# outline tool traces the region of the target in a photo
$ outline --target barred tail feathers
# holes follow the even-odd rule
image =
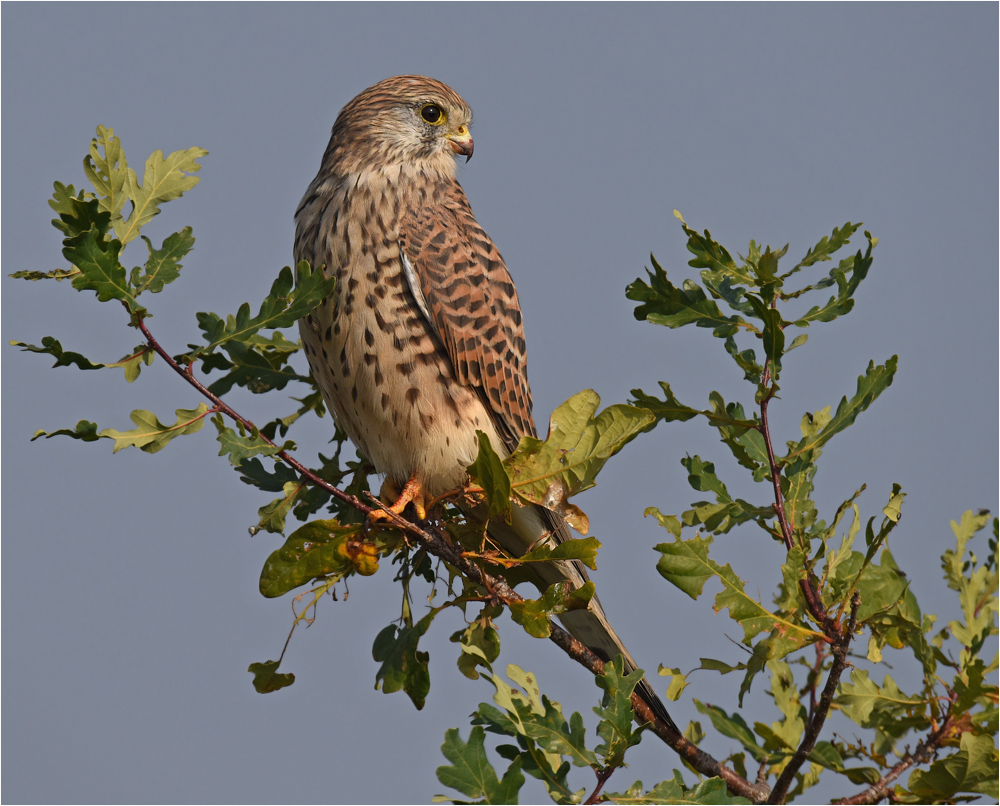
[[[568,526],[561,517],[539,506],[519,507],[515,505],[512,509],[512,524],[491,520],[488,529],[490,537],[512,556],[521,556],[547,534],[554,545],[570,538]],[[595,595],[587,610],[577,610],[562,615],[558,618],[569,633],[605,661],[622,654],[627,672],[634,671],[638,666],[610,623],[599,600]],[[576,588],[590,580],[585,567],[579,560],[539,563],[531,569],[530,580],[543,592],[552,584],[568,580]],[[635,690],[657,717],[679,733],[681,732],[646,678],[642,679]]]

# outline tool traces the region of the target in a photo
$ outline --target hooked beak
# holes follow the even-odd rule
[[[463,125],[453,133],[446,135],[449,145],[456,154],[464,155],[467,161],[471,158],[474,148],[474,144],[467,126]]]

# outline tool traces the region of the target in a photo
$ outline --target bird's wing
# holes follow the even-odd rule
[[[501,255],[475,219],[461,188],[457,188],[444,203],[408,211],[402,217],[399,233],[404,272],[410,291],[450,358],[457,382],[477,389],[508,449],[513,450],[522,435],[535,434],[526,369],[525,343],[517,293]]]
[[[522,435],[534,435],[521,314],[515,287],[496,247],[476,221],[458,184],[445,203],[409,211],[401,217],[400,246],[405,278],[418,307],[450,357],[457,382],[477,389],[507,446],[512,451]],[[512,524],[497,518],[489,524],[490,533],[508,553],[518,557],[544,537],[560,544],[571,537],[564,519],[541,506],[514,508]],[[596,596],[587,608],[559,616],[570,632],[604,659],[622,653],[629,671],[638,667],[607,619]],[[554,582],[568,581],[578,588],[590,579],[582,563],[575,560],[535,564],[525,575],[543,592]],[[643,679],[637,687],[640,695],[661,719],[677,729],[647,680]]]

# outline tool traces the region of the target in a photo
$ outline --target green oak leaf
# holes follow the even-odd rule
[[[284,267],[272,285],[270,292],[261,304],[257,315],[253,317],[249,303],[242,304],[235,316],[229,315],[225,320],[212,313],[198,313],[199,326],[204,333],[207,344],[196,349],[189,357],[196,358],[229,341],[245,341],[262,329],[282,328],[289,327],[308,314],[326,299],[333,290],[335,279],[326,277],[321,270],[312,271],[307,262],[303,261],[297,265],[294,282],[291,267]]]
[[[708,579],[716,578],[723,584],[723,591],[715,596],[715,610],[727,608],[731,617],[744,628],[743,642],[749,646],[752,639],[763,631],[776,631],[769,644],[768,659],[781,657],[795,650],[823,639],[823,635],[783,616],[769,611],[759,602],[747,594],[743,583],[729,565],[721,566],[709,557],[709,547],[712,541],[711,537],[696,537],[689,540],[678,539],[671,543],[660,544],[655,547],[662,555],[656,567],[661,575],[692,598],[697,599]]]
[[[810,417],[810,421],[822,417],[823,426],[812,429],[797,443],[789,443],[789,453],[779,461],[783,465],[794,461],[797,457],[820,448],[836,435],[854,423],[859,414],[866,410],[892,382],[897,367],[898,357],[893,355],[884,365],[876,365],[871,360],[864,375],[859,376],[856,393],[850,399],[843,397],[835,413],[830,416],[828,407]],[[806,430],[805,422],[802,430]]]
[[[141,236],[147,246],[149,257],[144,268],[136,267],[132,270],[130,281],[137,295],[145,291],[160,293],[165,285],[177,279],[182,266],[179,261],[193,248],[195,240],[192,234],[192,228],[189,226],[165,239],[160,249],[154,249],[151,240],[145,236]]]
[[[391,624],[382,630],[375,639],[372,650],[374,660],[382,664],[376,673],[376,687],[387,693],[404,690],[418,710],[423,708],[430,685],[428,666],[429,654],[417,649],[420,638],[424,635],[438,611],[432,610],[413,626],[399,626]]]
[[[32,437],[31,441],[44,437],[47,439],[57,435],[66,436],[86,442],[96,441],[102,438],[102,434],[98,433],[97,428],[97,424],[86,420],[80,420],[73,429],[61,429],[51,432],[46,432],[43,430],[37,430]]]
[[[484,623],[482,619],[478,619],[470,624],[465,630],[459,632],[452,636],[452,641],[457,641],[461,644],[462,652],[458,660],[458,666],[463,675],[472,679],[478,679],[481,675],[476,667],[483,666],[487,672],[492,672],[492,663],[497,659],[500,649],[500,635],[490,621]]]
[[[605,664],[603,673],[595,678],[595,682],[604,692],[601,706],[593,709],[601,719],[597,728],[598,736],[604,741],[594,749],[601,756],[605,767],[617,767],[623,764],[626,751],[640,742],[644,727],[634,726],[634,714],[630,698],[636,686],[643,678],[643,672],[638,670],[625,674],[623,657],[619,655]]]
[[[582,533],[588,531],[589,523],[585,515],[576,507],[568,502],[569,497],[594,486],[597,474],[609,458],[653,422],[653,415],[646,410],[620,404],[609,406],[595,416],[601,398],[592,390],[584,390],[560,405],[551,415],[548,434],[545,441],[529,436],[522,437],[518,448],[504,461],[514,494],[524,502],[539,504],[562,515],[573,528]]]
[[[511,518],[510,510],[511,502],[511,481],[500,458],[493,449],[489,439],[484,432],[477,430],[476,433],[479,445],[479,451],[475,462],[468,469],[470,476],[478,482],[486,495],[487,505],[486,518],[500,518],[509,523]]]
[[[937,803],[958,802],[956,796],[965,793],[985,795],[995,801],[998,799],[998,752],[991,736],[963,733],[960,740],[960,750],[955,754],[935,760],[927,770],[915,770],[910,776],[907,789],[897,787],[895,793],[902,803]]]
[[[360,530],[358,525],[344,526],[332,519],[312,521],[301,526],[289,535],[282,546],[271,553],[265,562],[259,581],[259,588],[262,595],[269,598],[277,597],[319,578],[341,578],[354,571],[355,566],[348,554],[342,550],[347,541],[358,537]]]
[[[154,359],[155,353],[149,345],[138,345],[132,353],[117,362],[104,364],[92,362],[81,354],[64,350],[60,342],[52,337],[47,336],[42,338],[42,346],[37,346],[11,340],[10,345],[20,347],[25,351],[52,355],[57,359],[51,367],[74,366],[82,370],[93,370],[105,368],[123,368],[126,379],[130,383],[138,377],[143,364],[151,365]]]
[[[177,409],[175,413],[177,418],[176,422],[171,425],[164,424],[151,412],[144,410],[134,410],[129,416],[137,427],[130,431],[123,432],[112,429],[103,429],[98,436],[114,439],[114,449],[115,453],[129,447],[137,447],[141,450],[151,454],[160,451],[174,438],[199,431],[204,426],[204,418],[209,410],[208,404],[203,403],[194,409]]]
[[[558,582],[549,586],[541,598],[533,600],[529,599],[509,603],[508,607],[513,620],[522,626],[528,634],[538,638],[547,638],[551,633],[551,616],[559,615],[572,610],[586,609],[594,595],[595,587],[591,580],[580,587],[574,589],[570,582]]]
[[[481,726],[472,727],[468,742],[463,741],[457,728],[446,731],[442,752],[451,764],[437,767],[436,773],[439,781],[446,786],[453,788],[471,798],[482,799],[475,801],[490,804],[517,804],[517,795],[525,779],[520,771],[521,763],[519,759],[515,759],[501,780],[488,760],[484,746],[485,732]]]
[[[735,334],[740,327],[750,327],[739,315],[725,316],[714,301],[710,299],[698,285],[690,280],[685,280],[679,289],[668,280],[666,273],[651,255],[654,272],[647,271],[649,282],[637,279],[626,288],[626,298],[640,303],[633,312],[636,319],[673,328],[694,324],[699,327],[712,328],[714,336],[726,338]]]
[[[63,256],[80,272],[72,280],[73,287],[78,290],[92,290],[96,292],[99,301],[119,300],[125,303],[131,313],[140,313],[145,310],[138,303],[128,282],[125,269],[119,262],[119,255],[122,245],[120,240],[105,241],[101,232],[94,228],[64,241]]]
[[[294,673],[277,673],[280,661],[269,661],[262,663],[251,663],[247,670],[254,675],[253,683],[255,690],[259,693],[267,693],[275,691],[293,684],[295,679]]]

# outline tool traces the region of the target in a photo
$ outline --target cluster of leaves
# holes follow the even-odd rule
[[[694,455],[682,459],[692,489],[709,495],[678,516],[647,509],[673,538],[657,546],[660,575],[695,600],[711,580],[722,586],[712,604],[740,625],[748,656],[735,662],[703,658],[696,670],[660,669],[669,681],[668,698],[679,699],[693,671],[741,672],[740,705],[758,673],[767,672],[779,720],[748,725],[738,713],[694,701],[716,730],[742,746],[729,760],[744,779],[750,762],[785,789],[779,799],[793,798],[815,785],[824,769],[885,795],[894,774],[951,746],[958,751],[912,774],[907,788],[897,785],[892,797],[907,802],[952,802],[966,793],[997,796],[996,768],[997,690],[987,679],[997,671],[997,657],[981,657],[997,630],[996,518],[987,560],[980,563],[967,545],[989,520],[989,513],[968,513],[953,527],[958,545],[942,557],[948,586],[958,591],[963,618],[934,633],[935,616],[924,613],[889,548],[889,536],[899,523],[905,493],[895,484],[880,518],[863,519],[857,502],[864,485],[838,507],[829,523],[821,519],[813,499],[817,463],[827,442],[850,426],[892,382],[898,359],[869,363],[854,392],[837,405],[802,416],[800,438],[788,441],[784,454],[774,452],[766,408],[777,395],[784,356],[807,341],[806,332],[789,338],[790,331],[837,318],[852,309],[857,288],[870,269],[877,240],[866,232],[867,247],[839,260],[824,278],[794,289],[787,285],[794,275],[827,260],[848,244],[860,225],[848,223],[820,241],[792,269],[780,274],[777,266],[787,250],[761,249],[754,241],[738,261],[708,234],[692,230],[682,222],[702,283],[688,280],[676,287],[653,257],[653,270],[627,288],[637,319],[673,328],[691,325],[709,329],[754,389],[752,407],[712,392],[706,409],[680,403],[667,382],[660,382],[660,396],[633,389],[634,406],[652,413],[655,423],[705,418],[736,461],[762,487],[755,503],[733,496],[713,463]],[[782,580],[770,606],[758,600],[732,567],[712,559],[713,541],[750,522],[787,547]],[[843,667],[830,647],[847,645],[867,632],[867,660],[878,665],[887,649],[910,652],[924,673],[920,690],[904,693],[887,673],[877,683],[869,670],[857,667],[837,686]],[[870,741],[818,740],[822,719],[831,707],[869,733]],[[787,302],[833,289],[826,299],[792,318],[782,315]],[[630,791],[625,796],[658,802],[685,800],[686,794]],[[502,750],[501,755],[514,761],[502,780],[529,761],[527,747],[517,754]],[[579,793],[549,791],[559,802],[580,802]],[[823,680],[835,675],[829,703],[822,701]],[[686,734],[696,742],[703,735],[700,723],[693,723]],[[904,743],[919,739],[922,756]],[[486,787],[476,793],[492,803]],[[506,735],[521,735],[507,724]]]
[[[526,774],[541,781],[552,800],[559,803],[580,803],[586,797],[587,789],[573,789],[567,778],[572,768],[591,768],[601,788],[615,770],[623,766],[626,750],[640,743],[645,727],[636,727],[629,697],[642,676],[640,671],[625,674],[622,659],[605,665],[604,673],[594,679],[603,693],[600,705],[592,710],[600,718],[595,732],[601,741],[592,749],[588,747],[583,717],[575,711],[567,721],[560,705],[542,694],[534,676],[514,665],[507,666],[507,675],[520,689],[511,686],[491,672],[484,675],[495,688],[494,705],[483,703],[472,716],[473,727],[466,742],[457,729],[448,730],[442,750],[450,764],[437,768],[439,781],[475,801],[452,800],[439,795],[434,801],[493,803],[515,803]],[[603,792],[603,797],[614,802],[707,803],[750,803],[746,799],[728,797],[724,782],[715,777],[689,788],[676,770],[674,777],[645,792],[641,780],[622,792]],[[485,745],[485,732],[513,738],[516,743],[497,746],[497,754],[511,762],[500,778],[489,760]]]
[[[482,572],[517,583],[538,563],[575,559],[594,569],[599,541],[586,537],[511,557],[490,543],[481,519],[510,519],[512,506],[537,503],[559,513],[586,535],[588,518],[568,499],[591,486],[610,456],[660,423],[704,417],[762,492],[757,503],[732,496],[713,463],[693,455],[682,460],[693,489],[708,496],[678,516],[647,509],[673,538],[657,546],[661,576],[696,600],[711,579],[722,586],[713,603],[739,624],[748,653],[735,663],[703,658],[698,669],[743,674],[739,703],[763,671],[780,719],[750,727],[739,714],[694,701],[716,729],[743,748],[728,761],[745,780],[748,758],[775,782],[774,799],[793,798],[816,784],[825,769],[881,796],[906,768],[922,765],[892,796],[909,802],[947,802],[971,793],[996,795],[997,688],[987,682],[999,664],[985,654],[995,644],[997,603],[996,518],[985,562],[971,548],[990,516],[968,513],[954,526],[957,542],[942,558],[947,584],[958,593],[962,617],[934,633],[935,617],[922,613],[888,546],[905,494],[895,485],[881,516],[863,519],[857,502],[863,486],[824,522],[813,499],[817,463],[827,442],[850,426],[893,381],[897,357],[868,366],[850,397],[802,418],[801,435],[776,454],[769,430],[768,405],[777,396],[784,355],[807,342],[805,332],[786,340],[788,328],[802,329],[847,314],[872,264],[873,237],[815,282],[790,289],[791,277],[834,257],[861,226],[848,223],[823,239],[786,273],[777,272],[786,250],[761,249],[755,242],[737,262],[718,242],[683,225],[702,281],[674,285],[654,258],[648,277],[627,287],[638,319],[672,328],[693,325],[710,329],[754,389],[753,403],[728,402],[713,391],[705,409],[682,404],[664,381],[658,396],[635,390],[633,402],[603,409],[592,390],[576,395],[553,412],[546,440],[527,438],[502,461],[484,436],[470,474],[477,486],[433,511],[430,528]],[[500,644],[494,621],[505,606],[531,636],[549,637],[555,616],[587,605],[595,589],[553,585],[536,600],[500,599],[450,559],[445,566],[447,596],[415,620],[409,586],[421,579],[437,590],[442,566],[433,567],[428,543],[409,540],[423,528],[364,530],[369,463],[341,458],[344,436],[338,432],[333,453],[310,470],[295,459],[289,431],[305,414],[325,415],[322,397],[312,377],[292,366],[302,344],[282,334],[329,296],[334,282],[305,264],[283,269],[256,312],[246,303],[233,315],[197,314],[202,341],[173,356],[149,333],[146,299],[176,280],[194,240],[190,227],[172,234],[157,249],[141,231],[164,204],[195,186],[201,148],[149,157],[141,185],[112,130],[99,127],[84,164],[92,192],[56,183],[52,201],[69,269],[14,274],[22,279],[70,279],[74,288],[120,303],[144,340],[117,362],[97,363],[45,336],[39,345],[12,343],[82,370],[121,368],[130,383],[158,356],[209,402],[176,410],[172,424],[145,410],[132,412],[133,430],[100,429],[88,420],[34,437],[61,435],[154,453],[212,419],[221,450],[246,483],[278,496],[260,508],[254,530],[284,534],[290,516],[300,522],[267,559],[260,580],[260,593],[271,598],[295,592],[301,606],[293,625],[313,619],[319,600],[349,576],[374,574],[389,559],[404,590],[401,618],[375,637],[376,683],[386,692],[403,690],[421,708],[430,686],[427,654],[418,647],[436,615],[448,608],[480,608],[452,638],[460,646],[459,667],[469,678],[485,677],[496,687],[495,704],[478,709],[468,742],[449,730],[443,750],[451,764],[438,770],[440,781],[470,798],[513,803],[527,775],[539,779],[558,802],[580,802],[587,793],[567,781],[572,767],[589,767],[598,781],[589,801],[603,798],[671,802],[738,802],[715,777],[688,788],[680,772],[645,792],[640,782],[617,794],[601,790],[640,738],[629,699],[642,674],[624,674],[620,659],[604,666],[597,747],[587,748],[582,716],[563,717],[560,707],[539,692],[533,677],[511,666],[507,673],[523,690],[512,689],[492,672]],[[711,558],[712,542],[751,522],[787,548],[783,577],[770,607],[752,596],[734,569]],[[890,678],[856,666],[841,683],[850,644],[867,632],[867,660],[875,669],[886,651],[909,651],[924,672],[921,690],[906,693]],[[259,428],[221,399],[236,386],[254,394],[283,390],[292,382],[307,386],[292,412]],[[870,734],[870,740],[818,740],[824,719],[832,708]],[[292,683],[295,676],[278,672],[281,659],[250,666],[258,691],[272,691]],[[486,759],[485,732],[514,738],[496,750],[510,765],[498,774]],[[146,262],[127,271],[121,260],[125,245],[138,238],[146,244]],[[661,669],[676,700],[688,686],[689,671]],[[786,304],[828,290],[825,301],[785,319]],[[206,387],[194,375],[198,367],[222,375]],[[697,721],[685,733],[694,745],[704,736]]]

